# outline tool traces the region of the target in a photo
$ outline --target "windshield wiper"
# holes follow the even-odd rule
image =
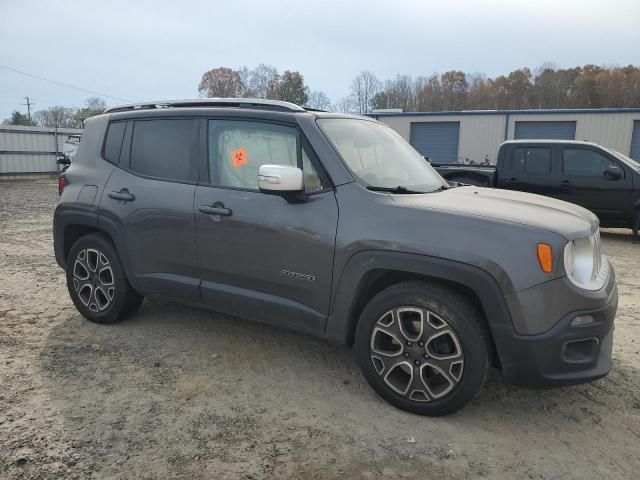
[[[370,185],[365,188],[371,191],[387,192],[391,193],[406,194],[422,194],[426,192],[421,191],[417,191],[409,189],[403,186],[390,187],[372,186]]]

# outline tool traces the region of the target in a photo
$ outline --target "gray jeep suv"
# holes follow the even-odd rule
[[[606,375],[611,367],[612,335],[618,297],[613,269],[600,250],[598,219],[591,212],[571,204],[531,194],[448,184],[413,148],[387,126],[368,118],[315,111],[284,102],[243,99],[209,99],[121,106],[88,120],[77,156],[60,180],[61,197],[54,216],[54,243],[57,262],[65,269],[69,293],[79,312],[93,322],[110,323],[135,312],[144,297],[174,301],[299,330],[325,339],[354,345],[363,374],[378,394],[399,408],[426,415],[450,414],[470,401],[481,389],[490,365],[498,366],[509,383],[532,387],[555,386],[589,381]]]

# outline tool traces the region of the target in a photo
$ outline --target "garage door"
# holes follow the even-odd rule
[[[630,156],[632,158],[635,160],[640,161],[640,120],[636,120],[634,123],[632,139],[631,143]]]
[[[437,164],[457,162],[458,156],[459,132],[459,122],[415,122],[411,124],[410,138],[410,142],[413,147],[424,156],[429,158],[432,162]]]
[[[575,140],[576,125],[576,121],[522,121],[516,122],[515,129],[515,139],[546,139],[571,140]]]

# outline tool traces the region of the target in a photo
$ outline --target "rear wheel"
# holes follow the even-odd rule
[[[67,260],[66,276],[68,290],[76,308],[84,317],[93,322],[105,324],[114,322],[136,311],[140,305],[143,299],[129,284],[117,253],[110,241],[103,234],[93,233],[79,238],[72,247]]]
[[[438,416],[454,412],[473,399],[484,383],[489,365],[489,344],[486,331],[478,312],[465,298],[451,290],[419,281],[412,281],[398,284],[388,288],[373,298],[362,312],[356,331],[355,343],[359,363],[365,377],[378,394],[398,408],[423,415]]]
[[[633,234],[633,238],[636,240],[640,240],[639,229],[640,231],[640,209],[636,209],[635,216],[633,225],[632,230]]]

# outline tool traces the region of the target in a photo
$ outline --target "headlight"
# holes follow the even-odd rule
[[[604,258],[601,252],[599,229],[593,235],[573,240],[566,245],[564,253],[564,262],[567,275],[572,282],[581,288],[588,290],[597,290],[603,287],[608,277],[608,263]]]

